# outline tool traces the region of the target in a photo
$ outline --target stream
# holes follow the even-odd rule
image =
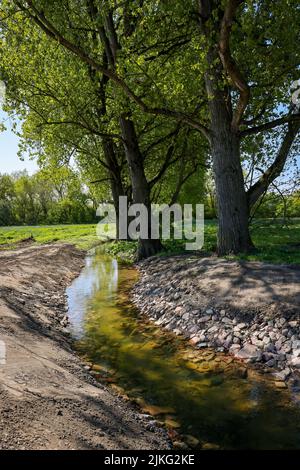
[[[96,250],[87,256],[86,265],[79,277],[75,279],[67,291],[71,332],[80,355],[91,365],[91,371],[99,381],[109,384],[118,392],[136,403],[148,414],[167,428],[171,439],[185,442],[190,447],[212,449],[300,449],[300,401],[296,391],[276,388],[273,379],[267,375],[263,375],[233,360],[230,356],[210,350],[195,350],[186,340],[166,332],[146,319],[139,317],[136,309],[130,301],[130,290],[138,278],[138,273],[133,267],[121,264],[115,259]]]

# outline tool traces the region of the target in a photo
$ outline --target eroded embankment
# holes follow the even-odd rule
[[[229,261],[216,258],[202,258],[192,255],[184,255],[164,258],[154,257],[138,264],[142,277],[134,290],[134,301],[138,308],[158,324],[178,334],[184,334],[197,348],[215,347],[222,351],[227,351],[239,359],[261,365],[266,372],[274,372],[278,381],[292,380],[300,372],[300,266],[269,265],[265,263]]]
[[[160,449],[169,446],[165,437],[158,428],[155,433],[147,430],[147,424],[139,414],[112,391],[96,383],[87,371],[77,355],[73,353],[66,329],[67,324],[65,294],[65,288],[78,274],[83,265],[84,253],[70,245],[56,244],[40,246],[33,245],[13,251],[0,252],[0,391],[0,449]]]

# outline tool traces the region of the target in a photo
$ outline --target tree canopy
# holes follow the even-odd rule
[[[115,203],[120,195],[127,194],[133,202],[141,202],[149,206],[151,200],[184,200],[187,185],[197,180],[199,200],[203,194],[205,170],[212,166],[219,224],[218,249],[220,254],[252,250],[253,245],[247,228],[251,212],[298,150],[300,121],[298,104],[291,101],[293,82],[299,78],[299,35],[300,9],[297,0],[260,1],[226,0],[191,0],[116,1],[86,0],[80,3],[75,0],[46,1],[42,0],[3,0],[1,7],[0,71],[8,90],[7,110],[18,114],[23,120],[22,135],[24,146],[37,153],[40,159],[67,163],[73,157],[90,178],[109,185]],[[160,249],[159,244],[141,239],[140,256],[148,256]],[[245,178],[245,167],[251,176]]]

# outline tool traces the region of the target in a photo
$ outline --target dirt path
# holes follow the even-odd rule
[[[66,312],[64,292],[66,286],[79,272],[83,263],[84,254],[70,245],[57,244],[40,246],[31,245],[14,251],[0,252],[0,449],[159,449],[169,447],[166,438],[160,430],[153,431],[153,424],[149,425],[130,405],[117,396],[110,390],[97,384],[86,370],[77,356],[73,353],[66,335]]]

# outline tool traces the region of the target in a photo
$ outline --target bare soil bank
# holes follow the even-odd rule
[[[155,429],[125,401],[111,390],[95,382],[71,347],[71,342],[68,338],[66,329],[67,321],[66,317],[65,288],[79,273],[83,264],[84,253],[69,245],[61,244],[38,246],[27,244],[16,250],[0,252],[0,427],[0,449],[157,449],[168,448],[168,440],[160,429]]]

